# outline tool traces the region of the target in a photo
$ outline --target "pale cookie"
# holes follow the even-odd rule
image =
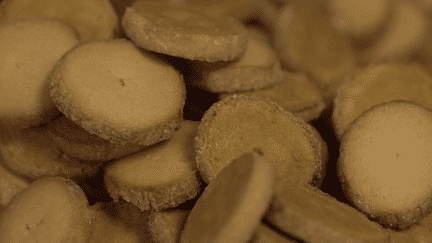
[[[232,95],[214,104],[204,115],[199,126],[195,145],[197,166],[202,179],[207,183],[211,182],[223,168],[229,164],[231,160],[246,151],[254,150],[258,152],[266,159],[274,163],[277,170],[277,178],[284,178],[296,181],[300,183],[309,184],[320,186],[325,173],[327,151],[327,147],[320,135],[315,128],[308,124],[301,118],[284,109],[273,101],[259,97],[242,95]]]
[[[67,0],[3,0],[0,6],[0,21],[7,20],[34,17],[44,17],[57,18],[62,21],[69,24],[78,31],[81,40],[86,41],[91,41],[111,39],[118,35],[120,27],[118,17],[111,4],[110,0],[75,0],[71,1]]]
[[[430,146],[432,142],[432,110],[406,101],[392,101],[374,106],[365,112],[354,121],[345,134],[342,140],[338,162],[338,173],[344,193],[349,201],[359,210],[375,221],[388,228],[403,230],[415,224],[432,212],[432,166],[430,162],[432,157]]]
[[[62,56],[62,55],[80,42],[75,32],[71,27],[60,21],[55,19],[29,19],[23,20],[0,21],[0,123],[21,128],[39,125],[47,122],[59,112],[51,100],[47,86],[47,78],[54,65]]]
[[[73,122],[65,116],[62,116],[47,124],[47,126],[50,137],[64,152],[74,158],[85,161],[89,160],[106,161],[119,158],[133,153],[143,149],[146,146],[141,146],[137,144],[123,144],[119,143],[115,144],[96,135],[91,134],[78,125]]]
[[[387,233],[380,225],[373,222],[360,212],[353,208],[345,204],[338,201],[331,196],[315,188],[305,185],[300,185],[285,181],[276,181],[275,193],[269,209],[266,215],[266,219],[272,224],[286,233],[305,242],[311,243],[328,242],[336,243],[357,242],[389,242],[389,237]]]
[[[389,62],[381,62],[383,63],[372,64],[345,77],[343,82],[336,92],[332,117],[336,133],[340,139],[351,123],[365,111],[375,105],[398,99],[411,101],[432,109],[432,99],[430,95],[432,91],[432,77],[421,65],[413,63]]]
[[[90,209],[87,199],[81,188],[72,181],[61,177],[47,177],[34,182],[14,198],[0,217],[0,237],[2,243],[23,242],[53,242],[76,243],[84,243],[88,242],[92,229],[92,221],[94,218],[94,211]]]
[[[200,182],[196,167],[194,147],[194,138],[199,123],[185,120],[182,124],[180,130],[176,132],[172,138],[166,141],[132,155],[114,161],[106,167],[104,176],[105,186],[111,197],[116,201],[121,198],[135,205],[142,210],[160,210],[174,207],[186,201],[195,197],[200,190]]]
[[[258,226],[268,206],[273,195],[274,178],[276,171],[273,163],[268,161],[258,154],[251,152],[246,152],[231,161],[206,188],[191,211],[187,219],[182,232],[180,242],[185,243],[194,242],[198,243],[205,242],[221,243],[230,242],[246,242],[252,237],[255,230]]]
[[[13,132],[15,136],[9,139],[3,139],[0,143],[0,156],[7,168],[17,174],[32,180],[48,176],[59,176],[76,179],[83,177],[93,175],[97,171],[102,162],[92,163],[83,163],[66,155],[49,136],[46,126],[31,128]]]
[[[14,196],[18,194],[24,189],[30,185],[30,181],[14,173],[7,169],[2,158],[0,157],[0,207],[3,206],[7,206]]]
[[[344,36],[332,28],[330,24],[318,10],[313,1],[296,1],[291,4],[286,4],[279,14],[275,39],[275,45],[282,61],[288,68],[300,70],[310,73],[314,77],[325,85],[329,85],[338,81],[344,75],[355,68],[355,58],[354,51],[349,41],[348,37]]]
[[[280,62],[275,52],[269,42],[253,32],[250,32],[248,43],[244,54],[237,60],[230,62],[195,62],[193,68],[202,74],[195,80],[196,85],[211,92],[229,92],[254,90],[274,86],[280,84],[284,81],[284,74],[281,68]]]
[[[248,33],[245,28],[238,20],[201,11],[191,6],[184,6],[169,4],[165,2],[137,0],[131,7],[126,8],[125,14],[122,20],[122,25],[129,37],[140,47],[156,52],[193,60],[216,61],[225,61],[232,60],[241,56],[246,48],[248,37]]]
[[[152,211],[150,214],[148,223],[149,231],[151,232],[152,238],[155,243],[178,243],[180,239],[180,236],[189,214],[191,210],[170,209],[165,211]]]
[[[90,133],[95,134],[113,143],[151,145],[171,137],[178,128],[182,119],[182,112],[185,101],[185,86],[182,76],[174,67],[152,54],[141,50],[125,39],[117,39],[115,40],[83,43],[70,51],[57,63],[49,79],[51,95],[54,102],[67,117]]]
[[[256,96],[270,99],[270,100],[274,101],[285,109],[301,117],[306,121],[309,122],[319,117],[322,112],[326,107],[326,104],[324,98],[324,90],[313,80],[309,76],[305,74],[290,72],[286,70],[282,70],[285,75],[285,81],[281,84],[274,87],[251,91],[224,93],[219,93],[219,101],[233,94],[252,96]]]

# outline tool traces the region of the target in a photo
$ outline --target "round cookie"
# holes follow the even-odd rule
[[[115,202],[121,198],[135,205],[142,210],[154,210],[158,211],[167,208],[172,208],[196,196],[200,190],[200,182],[196,168],[194,146],[194,138],[198,126],[198,122],[184,120],[179,131],[176,132],[171,139],[158,144],[134,154],[114,161],[105,168],[104,180],[106,189]]]
[[[0,217],[0,237],[2,243],[23,242],[50,242],[83,243],[88,242],[92,229],[92,221],[94,217],[94,211],[89,208],[87,199],[81,188],[72,181],[61,177],[47,177],[34,182],[14,198]]]
[[[185,86],[181,74],[172,66],[149,52],[142,51],[125,39],[116,39],[108,41],[85,42],[68,52],[63,57],[56,65],[49,79],[50,83],[50,93],[54,102],[67,117],[90,133],[95,134],[113,143],[130,144],[137,144],[147,146],[169,138],[179,127],[182,117],[182,112],[185,101]]]
[[[33,19],[1,21],[0,24],[0,124],[22,128],[39,125],[47,122],[53,117],[59,113],[50,97],[47,87],[47,79],[54,65],[62,56],[66,52],[79,43],[78,37],[75,31],[71,27],[56,19],[41,19],[31,18]]]
[[[140,0],[133,3],[131,7],[126,8],[125,14],[122,20],[122,25],[127,35],[140,47],[156,52],[193,60],[214,61],[225,61],[232,60],[241,56],[246,47],[248,38],[248,33],[246,29],[238,20],[201,11],[193,6],[183,6],[176,4],[172,4],[162,1],[148,1]]]
[[[204,115],[199,126],[195,144],[197,166],[202,179],[207,183],[211,182],[217,175],[232,159],[246,151],[254,150],[259,152],[264,158],[274,163],[277,170],[277,177],[302,183],[320,186],[325,173],[327,153],[327,146],[315,128],[308,124],[301,118],[284,109],[274,102],[260,97],[241,95],[232,95],[214,104]]]
[[[432,211],[432,166],[430,162],[432,158],[430,146],[432,142],[432,111],[422,106],[404,101],[398,100],[377,105],[366,111],[354,121],[342,139],[338,164],[338,173],[345,195],[351,204],[370,218],[386,227],[401,230],[406,229],[420,221]]]

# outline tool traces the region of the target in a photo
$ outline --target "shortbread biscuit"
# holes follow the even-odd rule
[[[246,48],[248,37],[248,33],[245,27],[238,20],[201,11],[198,9],[188,5],[184,6],[169,4],[163,1],[150,1],[138,0],[130,7],[126,8],[125,14],[122,20],[122,25],[126,33],[138,46],[151,51],[193,60],[216,61],[225,61],[232,60],[241,56]]]
[[[167,141],[157,144],[152,147],[131,155],[114,161],[106,167],[104,176],[105,186],[111,197],[116,201],[121,198],[135,205],[142,210],[155,210],[159,211],[168,208],[172,208],[196,196],[200,190],[200,181],[196,167],[194,147],[194,138],[199,123],[186,120],[182,124],[180,130],[176,132],[172,138]]]
[[[309,184],[320,186],[325,173],[327,153],[327,146],[315,128],[308,124],[301,118],[284,109],[273,101],[259,97],[242,95],[232,95],[214,104],[204,115],[199,126],[195,145],[197,166],[202,179],[207,183],[211,182],[223,168],[229,164],[231,160],[246,151],[254,150],[258,152],[266,159],[274,163],[277,170],[277,177],[296,181],[300,183]]]
[[[117,39],[115,40],[83,43],[70,51],[57,63],[49,79],[51,96],[57,106],[67,117],[90,133],[95,134],[113,143],[151,145],[171,137],[178,128],[182,119],[182,112],[185,101],[185,86],[181,74],[169,64],[152,54],[141,50],[125,39]]]

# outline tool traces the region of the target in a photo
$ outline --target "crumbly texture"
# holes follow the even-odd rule
[[[93,175],[99,168],[102,162],[88,163],[83,163],[65,154],[49,136],[45,125],[37,128],[28,128],[23,130],[12,139],[0,143],[0,149],[5,165],[15,173],[32,180],[38,179],[47,176],[61,176],[76,179],[86,176]]]
[[[274,198],[266,215],[266,219],[271,223],[286,233],[304,241],[313,243],[322,242],[388,242],[389,238],[388,234],[380,225],[373,222],[360,212],[353,208],[339,201],[327,194],[311,186],[300,185],[287,181],[280,180],[276,182]]]
[[[179,98],[176,111],[171,114],[167,114],[161,120],[145,127],[128,124],[123,126],[117,124],[113,124],[97,115],[87,111],[83,104],[77,103],[76,99],[71,94],[72,91],[68,89],[64,82],[69,82],[68,77],[65,77],[64,70],[68,63],[68,54],[65,54],[56,64],[49,78],[50,84],[50,93],[54,102],[61,112],[74,122],[89,132],[97,135],[113,143],[128,144],[138,144],[144,146],[148,146],[169,138],[180,128],[180,124],[183,119],[183,108],[185,103],[186,91],[182,77],[179,73],[178,80],[173,80],[173,85],[179,89],[174,95]],[[100,45],[101,47],[105,45],[112,46],[113,53],[110,53],[112,59],[117,47],[122,48],[129,51],[133,51],[134,55],[141,55],[139,50],[133,46],[133,44],[123,39],[103,42],[95,42],[83,43],[67,53],[80,52],[79,48],[85,45]],[[146,61],[155,63],[173,72],[174,68],[160,59],[149,53],[144,53]],[[147,124],[144,118],[140,123]],[[84,55],[84,52],[76,55]],[[111,114],[103,114],[115,117]],[[79,97],[83,99],[89,97]]]
[[[340,155],[338,162],[338,174],[345,195],[353,206],[373,220],[388,228],[399,230],[404,230],[417,223],[432,212],[431,186],[428,165],[425,159],[428,155],[428,138],[430,134],[428,123],[432,121],[430,110],[412,103],[398,100],[384,103],[373,107],[355,120],[345,134],[341,142]],[[419,182],[413,183],[413,175]],[[420,139],[417,134],[423,134]],[[365,144],[359,148],[358,144]],[[392,188],[399,188],[395,192]]]
[[[215,61],[223,60],[224,61],[232,60],[240,56],[244,51],[246,47],[248,38],[248,33],[245,27],[235,19],[231,18],[223,17],[209,13],[200,11],[190,6],[186,7],[172,6],[163,2],[147,1],[137,1],[130,7],[126,8],[125,14],[122,20],[122,25],[128,35],[136,44],[145,49],[173,56],[181,57],[192,60]]]
[[[177,209],[171,209],[173,210],[161,211],[152,211],[150,214],[148,224],[149,230],[155,243],[175,243],[179,242],[181,233],[190,211]]]
[[[232,95],[214,104],[204,115],[199,126],[195,145],[197,166],[202,179],[209,184],[217,175],[231,160],[245,151],[254,149],[258,151],[268,160],[274,163],[277,169],[277,177],[290,179],[303,183],[320,186],[325,173],[327,154],[327,147],[318,132],[301,118],[287,111],[273,101],[259,97],[242,95]]]
[[[62,116],[47,125],[49,135],[64,152],[74,158],[85,161],[107,161],[121,157],[141,150],[145,147],[138,144],[115,144],[96,135],[91,134],[81,127],[76,124],[66,117]]]

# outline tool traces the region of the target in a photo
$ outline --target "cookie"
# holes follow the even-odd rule
[[[196,138],[195,146],[197,167],[203,180],[207,183],[211,182],[223,168],[229,164],[231,160],[246,151],[254,150],[261,154],[264,158],[274,163],[277,170],[277,178],[284,178],[306,184],[320,185],[324,176],[326,165],[327,147],[318,132],[301,118],[284,109],[274,102],[260,97],[241,95],[232,95],[214,104],[204,115],[201,121]]]
[[[338,174],[346,197],[353,206],[373,220],[388,228],[399,230],[407,229],[431,213],[432,205],[430,196],[432,192],[431,169],[430,159],[432,155],[429,146],[432,141],[432,110],[406,101],[397,100],[377,105],[366,111],[354,121],[343,137],[340,148],[340,155],[338,161]]]
[[[185,100],[185,85],[180,73],[164,61],[150,53],[141,51],[132,43],[124,39],[114,39],[116,40],[83,43],[70,51],[56,64],[49,78],[50,88],[50,94],[55,104],[63,114],[90,133],[97,135],[113,143],[130,144],[136,144],[148,146],[169,138],[179,127],[182,117],[182,111]]]
[[[169,4],[163,1],[144,1],[140,0],[133,3],[131,7],[126,8],[124,16],[122,20],[122,25],[126,33],[138,46],[151,51],[193,60],[214,61],[225,61],[232,60],[241,56],[246,48],[248,37],[248,33],[245,27],[238,20],[205,12],[191,6],[184,6],[173,4]]]
[[[62,56],[66,52],[79,43],[79,39],[75,32],[71,27],[60,21],[55,19],[36,19],[19,20],[1,21],[0,28],[0,71],[2,74],[0,78],[0,123],[4,125],[25,128],[46,123],[58,114],[58,111],[51,99],[49,93],[47,86],[47,79],[54,65]]]
[[[135,205],[142,210],[152,210],[159,211],[168,208],[174,207],[196,196],[200,190],[200,182],[196,168],[196,163],[194,159],[194,138],[199,123],[186,120],[182,124],[180,130],[176,132],[172,138],[164,142],[129,156],[114,161],[105,168],[104,180],[106,189],[112,198],[117,201],[121,198]]]

